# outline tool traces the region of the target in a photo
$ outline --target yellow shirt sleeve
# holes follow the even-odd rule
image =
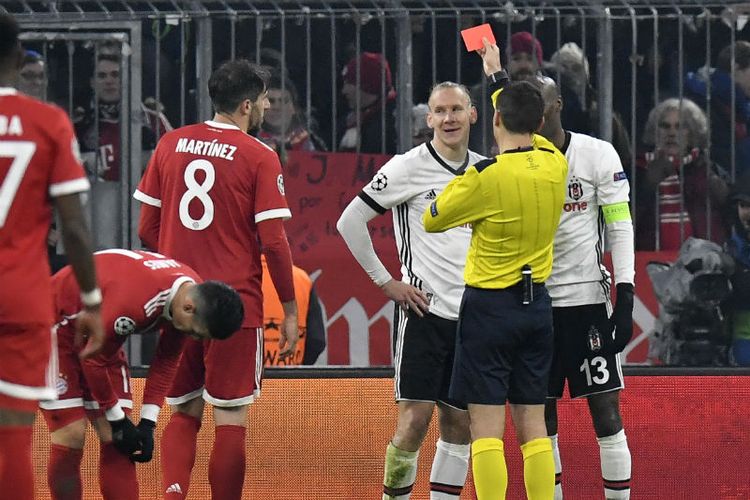
[[[478,220],[485,216],[486,205],[478,172],[476,168],[472,166],[461,176],[457,177],[450,182],[432,203],[428,206],[423,215],[422,221],[427,232],[440,232]]]

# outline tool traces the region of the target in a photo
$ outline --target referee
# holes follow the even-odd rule
[[[508,83],[507,73],[501,69],[498,46],[485,41],[485,47],[480,51],[486,72],[497,89],[492,95],[495,108],[493,131],[500,153],[493,159],[480,161],[447,185],[422,216],[427,232],[441,232],[453,227],[470,224],[473,230],[464,275],[466,286],[460,311],[450,397],[468,404],[471,426],[473,473],[478,500],[504,500],[508,479],[502,440],[505,424],[505,405],[508,401],[524,459],[524,477],[528,500],[552,500],[554,489],[554,461],[544,419],[544,406],[553,351],[552,311],[550,298],[544,286],[552,267],[553,238],[561,215],[568,166],[564,156],[548,141],[535,133],[543,123],[544,103],[539,90],[526,81]]]

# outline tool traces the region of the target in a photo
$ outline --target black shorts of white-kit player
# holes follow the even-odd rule
[[[421,318],[412,311],[406,312],[397,307],[395,312],[394,331],[396,332],[394,353],[395,383],[395,397],[397,401],[415,401],[440,402],[461,410],[467,409],[465,405],[449,398],[448,394],[453,366],[457,325],[457,321],[447,319],[428,313]]]
[[[553,307],[553,315],[555,348],[549,383],[549,398],[562,398],[566,379],[572,399],[625,388],[619,353],[603,355],[592,351],[589,346],[589,339],[592,328],[604,332],[608,318],[607,304],[602,303],[567,307]]]

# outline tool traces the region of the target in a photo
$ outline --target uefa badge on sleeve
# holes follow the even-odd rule
[[[114,325],[114,330],[117,335],[126,336],[133,334],[135,330],[135,321],[128,317],[124,316],[120,316],[115,320]]]
[[[386,175],[382,172],[378,172],[371,182],[370,186],[374,191],[378,192],[382,191],[386,188],[388,184],[388,180]]]
[[[277,187],[281,195],[285,195],[285,190],[283,176],[282,174],[279,174],[277,178]]]

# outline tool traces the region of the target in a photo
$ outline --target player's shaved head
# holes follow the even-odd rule
[[[556,81],[547,76],[540,75],[535,78],[546,106],[556,101],[561,95],[560,89]]]
[[[428,106],[432,109],[432,98],[437,92],[448,89],[454,89],[464,94],[466,98],[467,102],[467,107],[471,107],[472,103],[471,96],[470,92],[466,86],[462,84],[450,81],[445,81],[436,84],[432,87],[428,101]]]

